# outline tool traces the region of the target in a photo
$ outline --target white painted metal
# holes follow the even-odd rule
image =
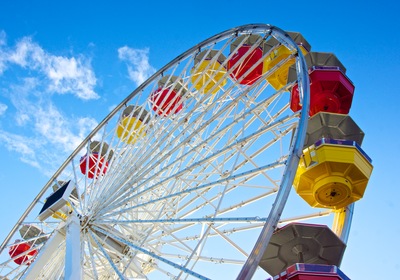
[[[303,140],[307,113],[293,113],[289,107],[289,86],[277,91],[270,87],[266,79],[283,61],[252,85],[242,85],[233,76],[233,69],[226,69],[227,60],[216,69],[204,68],[201,73],[209,71],[211,80],[215,82],[214,88],[221,88],[216,94],[204,92],[206,85],[198,87],[193,86],[202,79],[196,72],[195,57],[201,51],[216,51],[217,55],[222,54],[229,60],[236,54],[228,49],[238,35],[259,34],[260,42],[273,36],[292,51],[292,58],[297,58],[297,68],[304,107],[307,111],[307,81],[302,58],[293,42],[280,30],[269,25],[260,24],[243,26],[223,32],[195,46],[166,65],[121,102],[77,148],[40,192],[4,241],[0,248],[5,260],[0,266],[0,276],[14,278],[29,271],[29,275],[42,275],[47,279],[73,278],[80,274],[83,279],[153,279],[178,278],[182,279],[235,278],[242,269],[266,279],[267,273],[257,269],[257,259],[261,253],[259,237],[266,244],[276,224],[298,220],[322,218],[323,223],[330,223],[329,212],[291,209],[289,192]],[[23,224],[34,223],[46,234],[53,233],[64,219],[69,221],[69,238],[58,237],[58,246],[49,247],[50,239],[30,267],[16,266],[6,253],[12,239],[18,237],[18,229]],[[34,220],[45,198],[51,193],[49,187],[59,180],[72,180],[76,186],[77,197],[69,197],[70,210],[57,217],[51,216],[43,222]],[[182,99],[173,106],[184,105],[180,112],[164,117],[156,115],[149,97],[159,86],[159,80],[168,85],[168,74],[180,79],[178,94]],[[144,134],[134,143],[128,144],[116,135],[123,110],[128,106],[139,106],[148,112],[149,119],[145,121]],[[93,139],[113,150],[106,153],[107,163],[97,161],[92,171],[96,175],[91,178],[80,172],[80,157],[86,153]],[[82,267],[82,274],[73,270],[78,259]],[[270,53],[265,53],[257,63],[262,63]],[[84,162],[86,169],[90,168],[89,163]],[[224,69],[222,77],[216,75]],[[42,257],[46,253],[47,263]],[[216,62],[215,56],[209,63]],[[126,126],[122,131],[129,132]]]
[[[35,265],[29,266],[29,268],[21,279],[26,280],[35,280],[45,278],[41,274],[42,271],[46,266],[49,262],[53,256],[54,252],[56,252],[58,247],[64,242],[65,238],[65,234],[64,230],[65,224],[61,223],[59,229],[55,230],[53,234],[50,239],[46,243],[46,244],[42,249],[38,255],[35,260]]]
[[[80,230],[81,232],[80,221],[76,215],[71,215],[66,226],[66,242],[65,265],[65,276],[64,276],[66,280],[82,280],[82,268],[81,249],[81,245]]]

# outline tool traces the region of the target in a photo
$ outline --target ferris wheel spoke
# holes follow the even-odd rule
[[[259,168],[248,171],[230,176],[204,184],[198,186],[193,188],[189,188],[178,192],[149,201],[129,208],[127,211],[133,210],[133,209],[145,206],[152,203],[161,202],[171,198],[178,197],[182,195],[187,193],[191,193],[199,190],[225,184],[227,182],[236,180],[253,175],[257,175],[260,172],[266,170],[273,169],[280,166],[284,165],[285,161],[277,161],[277,162],[267,165],[259,167]],[[135,196],[140,196],[144,195],[150,191],[153,187],[149,187],[149,188],[137,193]],[[106,215],[102,215],[102,217],[112,216],[112,214],[108,214]]]
[[[210,279],[208,278],[188,269],[171,261],[143,248],[139,247],[132,243],[109,232],[107,232],[97,227],[95,228],[104,234],[108,235],[128,246],[135,250],[136,250],[162,262],[173,267],[182,271],[190,275],[199,279]],[[107,258],[115,270],[116,268],[111,259],[102,247],[99,248],[102,250],[103,254],[107,254],[108,258]],[[119,275],[117,269],[117,273],[123,280],[123,275]],[[96,239],[98,245],[100,245]]]
[[[168,225],[169,224],[189,224],[193,225],[195,223],[207,224],[212,223],[230,223],[228,222],[237,223],[262,222],[266,222],[266,218],[262,218],[258,217],[247,217],[225,218],[199,218],[175,219],[145,220],[141,219],[133,220],[117,220],[113,219],[105,220],[99,220],[99,222],[106,224],[155,224],[159,223]]]
[[[90,231],[89,233],[92,238],[96,244],[99,249],[107,260],[109,264],[115,273],[120,279],[124,279],[125,278],[121,271],[118,269],[108,253],[106,251],[102,245],[100,244],[99,237],[97,237],[94,233]],[[102,232],[102,233],[107,235],[108,233],[106,232]],[[100,230],[99,228],[98,230]]]
[[[124,209],[121,209],[117,212],[115,214],[118,214],[126,212],[142,207],[167,200],[173,198],[181,197],[186,194],[191,194],[198,190],[205,189],[207,193],[207,191],[212,187],[216,186],[220,184],[225,184],[225,182],[229,182],[232,177],[227,177],[219,181],[215,181],[213,184],[199,185],[194,188],[186,189],[177,193],[169,194],[171,195],[161,197],[157,199],[153,199],[153,200]],[[283,162],[277,163],[277,164],[269,166],[265,169],[271,169],[275,168],[279,165],[283,165]],[[251,173],[250,175],[248,171],[244,174],[242,174],[246,181],[251,177]],[[232,189],[237,188],[238,184],[240,187],[240,182],[232,183]],[[115,215],[112,212],[111,213],[103,216],[103,218]],[[254,172],[253,176],[257,176],[259,172]],[[240,176],[236,175],[235,180],[240,179]],[[270,192],[272,193],[276,192],[276,189],[274,189]],[[181,212],[183,208],[179,210]],[[193,202],[188,201],[192,204]],[[220,197],[218,195],[216,198]],[[196,199],[199,195],[197,197],[195,196]]]
[[[170,156],[173,152],[177,152],[175,151],[182,147],[183,146],[176,146],[175,148],[170,151],[169,152],[166,156],[163,157],[162,158],[159,162],[158,160],[158,164],[167,158],[165,157],[168,156]],[[146,169],[147,166],[145,166],[143,167],[142,165],[142,169]],[[187,141],[183,141],[180,143],[184,143]],[[207,126],[203,126],[204,129]],[[123,190],[119,191],[122,192],[123,192]]]
[[[87,248],[88,252],[87,254],[84,254],[84,258],[87,258],[86,263],[89,263],[90,265],[90,269],[86,269],[84,270],[86,274],[90,275],[89,272],[93,272],[92,273],[94,279],[99,279],[98,275],[95,261],[94,256],[94,251],[92,247],[92,245],[87,234],[84,234],[83,239],[86,241],[85,244]]]
[[[249,141],[260,136],[263,132],[268,131],[274,128],[284,122],[288,117],[285,119],[279,120],[260,130],[258,132],[248,136],[241,139],[236,139],[236,141],[230,145],[207,157],[195,163],[183,170],[182,170],[173,176],[182,176],[185,172],[193,170],[196,166],[200,166],[211,162],[217,158],[225,153],[229,152],[237,146],[244,144]],[[140,189],[140,186],[151,180],[160,174],[164,170],[162,170],[154,174],[142,183],[137,186],[136,189]],[[125,203],[128,200],[125,198],[119,204],[118,201],[114,203],[115,207],[119,207],[120,205]],[[103,204],[103,213],[105,209]],[[275,141],[272,141],[271,144],[272,145]],[[174,163],[179,160],[178,158]],[[291,130],[286,130],[289,131]]]

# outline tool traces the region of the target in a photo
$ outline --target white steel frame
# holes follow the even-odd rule
[[[77,148],[42,189],[5,239],[1,245],[0,276],[16,279],[22,275],[27,279],[96,279],[114,278],[127,279],[153,279],[169,277],[175,279],[208,279],[214,276],[210,271],[217,271],[228,278],[249,279],[255,274],[268,275],[256,268],[274,230],[278,225],[294,221],[322,218],[323,223],[331,223],[331,211],[309,209],[301,213],[285,212],[285,205],[289,198],[291,186],[302,151],[308,117],[309,87],[307,68],[298,46],[279,28],[264,24],[242,26],[218,34],[195,46],[173,60],[147,80],[118,105]],[[230,59],[236,51],[230,52],[229,46],[240,34],[248,37],[251,33],[261,35],[258,44],[273,37],[292,51],[292,56],[275,66],[252,85],[241,85],[232,76],[233,69],[226,70],[226,61],[220,66],[227,84],[216,78],[216,72],[209,78],[215,80],[214,88],[223,88],[216,94],[203,93],[205,86],[196,89],[194,85],[202,78],[191,75],[199,67],[193,64],[194,58],[201,51],[216,50]],[[51,217],[43,222],[35,220],[38,211],[54,184],[71,179],[76,186],[77,197],[70,197],[64,219]],[[172,89],[181,82],[178,93],[182,95],[183,110],[165,117],[157,116],[149,102],[149,95],[157,89],[159,79],[169,75],[179,76],[179,80],[168,83]],[[301,112],[293,113],[288,106],[290,84],[278,91],[270,87],[266,79],[288,59],[294,58],[303,108]],[[28,224],[40,228],[44,234],[28,240],[40,253],[29,267],[15,265],[8,255],[8,248],[17,237],[20,226]],[[139,106],[150,113],[144,122],[146,134],[132,144],[125,143],[115,134],[123,110],[130,105]],[[79,160],[88,150],[93,140],[108,144],[110,149],[103,155],[108,161],[108,166],[97,164],[94,173],[101,174],[91,179],[79,171]],[[352,220],[349,215],[344,224],[336,225],[345,240]],[[34,240],[47,235],[48,241],[40,244]],[[265,52],[259,64],[271,53]],[[211,59],[211,64],[217,60],[217,56]]]

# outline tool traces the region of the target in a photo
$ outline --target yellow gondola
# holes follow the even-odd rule
[[[366,187],[372,171],[373,167],[369,158],[354,141],[323,139],[303,150],[303,155],[300,160],[297,172],[293,184],[296,191],[307,203],[314,207],[337,209],[345,207],[351,203],[356,201],[363,197]]]
[[[138,106],[130,105],[123,111],[118,127],[116,132],[118,137],[124,142],[128,144],[133,144],[140,138],[146,136],[146,125],[145,125],[148,121],[150,116],[148,112],[143,108]]]
[[[204,93],[209,93],[214,94],[218,92],[227,82],[225,77],[226,69],[223,65],[226,58],[223,54],[215,50],[206,50],[201,52],[195,57],[194,62],[194,66],[191,71],[192,76],[191,81],[196,89]]]
[[[266,47],[264,47],[264,53],[270,52],[270,54],[265,58],[263,66],[263,73],[267,72],[274,68],[277,64],[284,60],[288,58],[293,53],[285,46],[280,44],[275,38],[270,38],[266,43]],[[284,86],[287,84],[288,78],[288,73],[290,66],[296,62],[294,57],[288,60],[281,65],[273,72],[267,76],[267,80],[272,87],[276,90],[280,90]],[[310,45],[301,34],[296,32],[286,32],[299,46],[303,54],[309,53],[311,47]]]

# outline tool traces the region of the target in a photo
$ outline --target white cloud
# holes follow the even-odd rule
[[[51,57],[50,62],[45,64],[46,65],[45,72],[52,82],[50,85],[49,89],[60,93],[73,92],[78,97],[86,100],[100,98],[93,89],[96,83],[96,79],[92,69],[85,64],[81,59],[60,57]]]
[[[127,62],[128,67],[128,71],[130,79],[138,85],[142,83],[155,72],[155,68],[150,65],[148,56],[149,52],[149,48],[141,49],[135,49],[125,46],[118,49],[119,59]]]
[[[0,103],[0,116],[1,116],[5,113],[8,108],[8,106],[6,104]]]
[[[88,118],[74,120],[69,119],[64,116],[51,104],[46,104],[46,106],[35,108],[35,129],[46,141],[55,146],[58,146],[62,150],[66,152],[72,152],[81,142],[86,135],[93,129],[97,122],[92,119]],[[83,126],[81,121],[85,122],[85,119],[89,124],[89,126]],[[77,126],[73,125],[77,122]]]
[[[29,37],[25,37],[17,43],[14,49],[0,51],[0,74],[5,71],[6,64],[14,64],[22,67],[28,70],[36,70],[38,75],[43,75],[47,84],[47,92],[52,93],[58,93],[62,94],[69,93],[73,94],[79,98],[85,100],[100,98],[94,90],[97,80],[90,64],[90,60],[82,56],[74,57],[68,57],[52,55],[44,50]],[[1,41],[1,33],[0,35],[0,43]]]
[[[10,103],[4,104],[0,102],[0,116],[7,112],[7,118],[1,118],[0,129],[0,145],[19,156],[21,161],[40,169],[45,175],[50,175],[97,125],[98,123],[95,119],[89,116],[67,116],[56,104],[55,94],[72,95],[83,100],[90,100],[100,98],[94,90],[97,82],[90,59],[82,55],[76,56],[69,56],[55,55],[44,49],[29,37],[22,38],[12,47],[7,45],[5,32],[0,30],[0,76],[10,69],[9,73],[17,73],[18,80],[8,80],[8,75],[2,82],[1,95],[9,99]],[[123,47],[118,50],[119,58],[126,63],[130,79],[139,85],[156,71],[150,64],[148,56],[149,49],[132,49],[128,47]],[[72,97],[63,96],[62,98],[70,102]]]
[[[37,79],[33,78],[23,79],[23,83],[18,85],[10,85],[7,94],[12,104],[15,108],[15,112],[9,120],[14,121],[13,133],[3,131],[0,139],[0,143],[10,151],[19,154],[21,161],[38,168],[45,174],[48,175],[56,169],[93,129],[97,125],[97,121],[89,117],[68,117],[59,110],[48,96],[41,95]]]
[[[40,165],[36,157],[35,152],[37,141],[31,139],[20,135],[10,133],[6,131],[0,130],[0,142],[10,151],[15,152],[20,155],[20,159],[24,162],[39,169]]]
[[[76,123],[77,124],[77,128],[79,132],[78,135],[79,135],[79,139],[84,139],[98,124],[98,123],[95,119],[87,117],[81,117],[83,118],[79,118]]]
[[[36,43],[29,37],[22,38],[12,47],[7,46],[6,33],[0,30],[0,76],[10,69],[10,73],[17,73],[18,79],[8,79],[7,75],[2,81],[1,95],[9,99],[11,105],[0,104],[0,116],[9,112],[6,118],[1,118],[0,135],[0,146],[19,156],[21,161],[40,169],[45,175],[50,175],[97,125],[97,121],[91,117],[83,116],[70,117],[64,114],[54,102],[54,94],[70,94],[84,100],[100,98],[94,90],[97,81],[88,58],[82,55],[76,56],[63,56],[51,54]],[[12,111],[7,108],[13,106]]]

